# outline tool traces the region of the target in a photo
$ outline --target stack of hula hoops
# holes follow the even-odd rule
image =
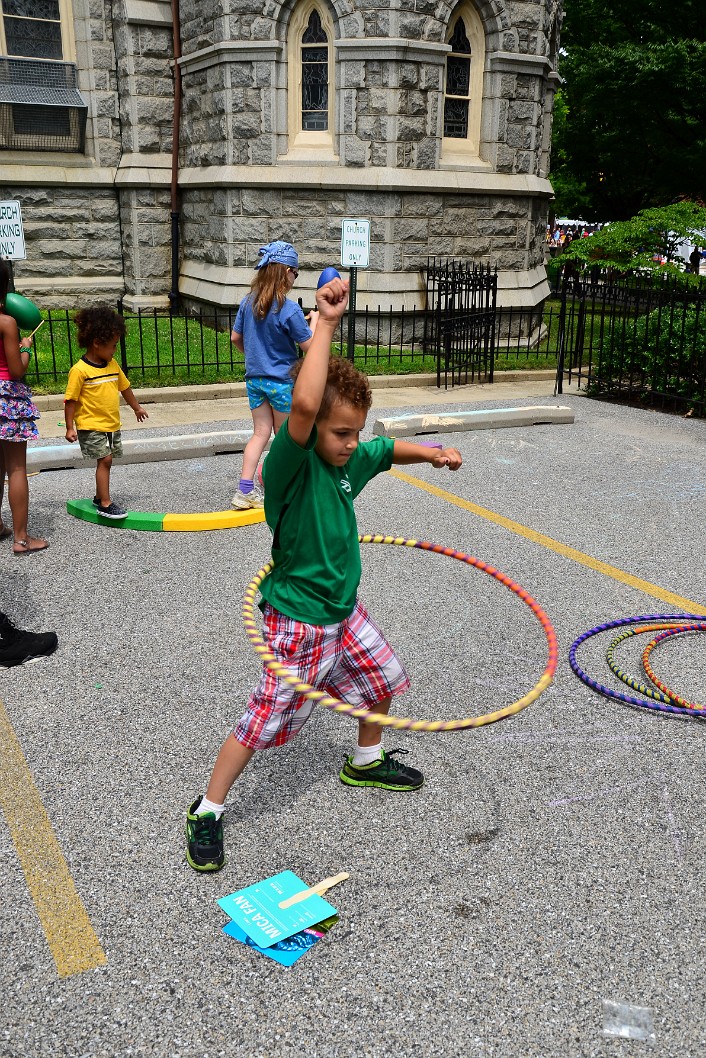
[[[706,717],[706,706],[688,701],[666,685],[657,675],[652,666],[652,653],[660,644],[673,637],[693,633],[702,633],[706,631],[706,615],[679,613],[675,614],[648,614],[620,619],[599,625],[585,632],[574,641],[568,657],[574,673],[588,686],[609,698],[634,706],[656,711],[698,718]],[[605,686],[588,675],[579,664],[576,656],[581,645],[589,639],[602,633],[618,629],[622,630],[611,640],[606,655],[607,664],[612,671],[624,684],[644,697],[638,697],[617,691]],[[651,685],[625,671],[615,659],[615,651],[621,643],[633,636],[645,633],[655,633],[642,652],[642,666]]]

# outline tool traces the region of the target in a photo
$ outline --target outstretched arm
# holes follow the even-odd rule
[[[288,422],[288,431],[291,438],[302,447],[307,444],[322,401],[327,379],[331,345],[336,329],[345,310],[348,299],[348,282],[335,278],[316,292],[317,307],[319,315],[316,327],[303,363],[296,380],[292,396],[292,404]]]
[[[435,449],[405,441],[394,440],[393,463],[397,465],[409,465],[426,462],[437,468],[442,468],[446,467],[451,470],[458,470],[462,464],[462,458],[460,452],[455,448]]]

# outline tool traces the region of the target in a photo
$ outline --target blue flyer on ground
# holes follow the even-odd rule
[[[278,905],[293,895],[309,888],[305,882],[291,871],[285,871],[241,890],[219,899],[218,903],[226,913],[259,947],[266,948],[336,914],[336,909],[321,897],[313,894],[285,909]]]
[[[233,920],[223,927],[223,932],[234,939],[251,947],[262,954],[286,967],[290,967],[309,950],[317,941],[321,939],[337,920],[337,915],[325,922],[295,934],[267,948],[259,947]]]

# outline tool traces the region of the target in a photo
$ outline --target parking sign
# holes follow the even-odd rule
[[[20,203],[14,200],[0,201],[0,258],[12,260],[22,260],[26,259],[26,253]]]
[[[363,219],[344,219],[342,223],[341,246],[341,263],[343,267],[365,268],[369,267],[370,233],[370,221]]]

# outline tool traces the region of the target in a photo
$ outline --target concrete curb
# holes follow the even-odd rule
[[[126,464],[197,458],[226,453],[242,452],[251,436],[251,432],[242,430],[135,439],[123,441],[123,455],[119,461]],[[31,448],[27,450],[27,470],[55,470],[85,467],[88,461],[84,460],[79,446],[66,444]]]
[[[532,406],[528,407],[500,409],[483,409],[442,414],[407,415],[375,420],[373,434],[399,438],[419,434],[453,432],[547,424],[570,424],[574,422],[574,413],[570,408],[562,406]]]

